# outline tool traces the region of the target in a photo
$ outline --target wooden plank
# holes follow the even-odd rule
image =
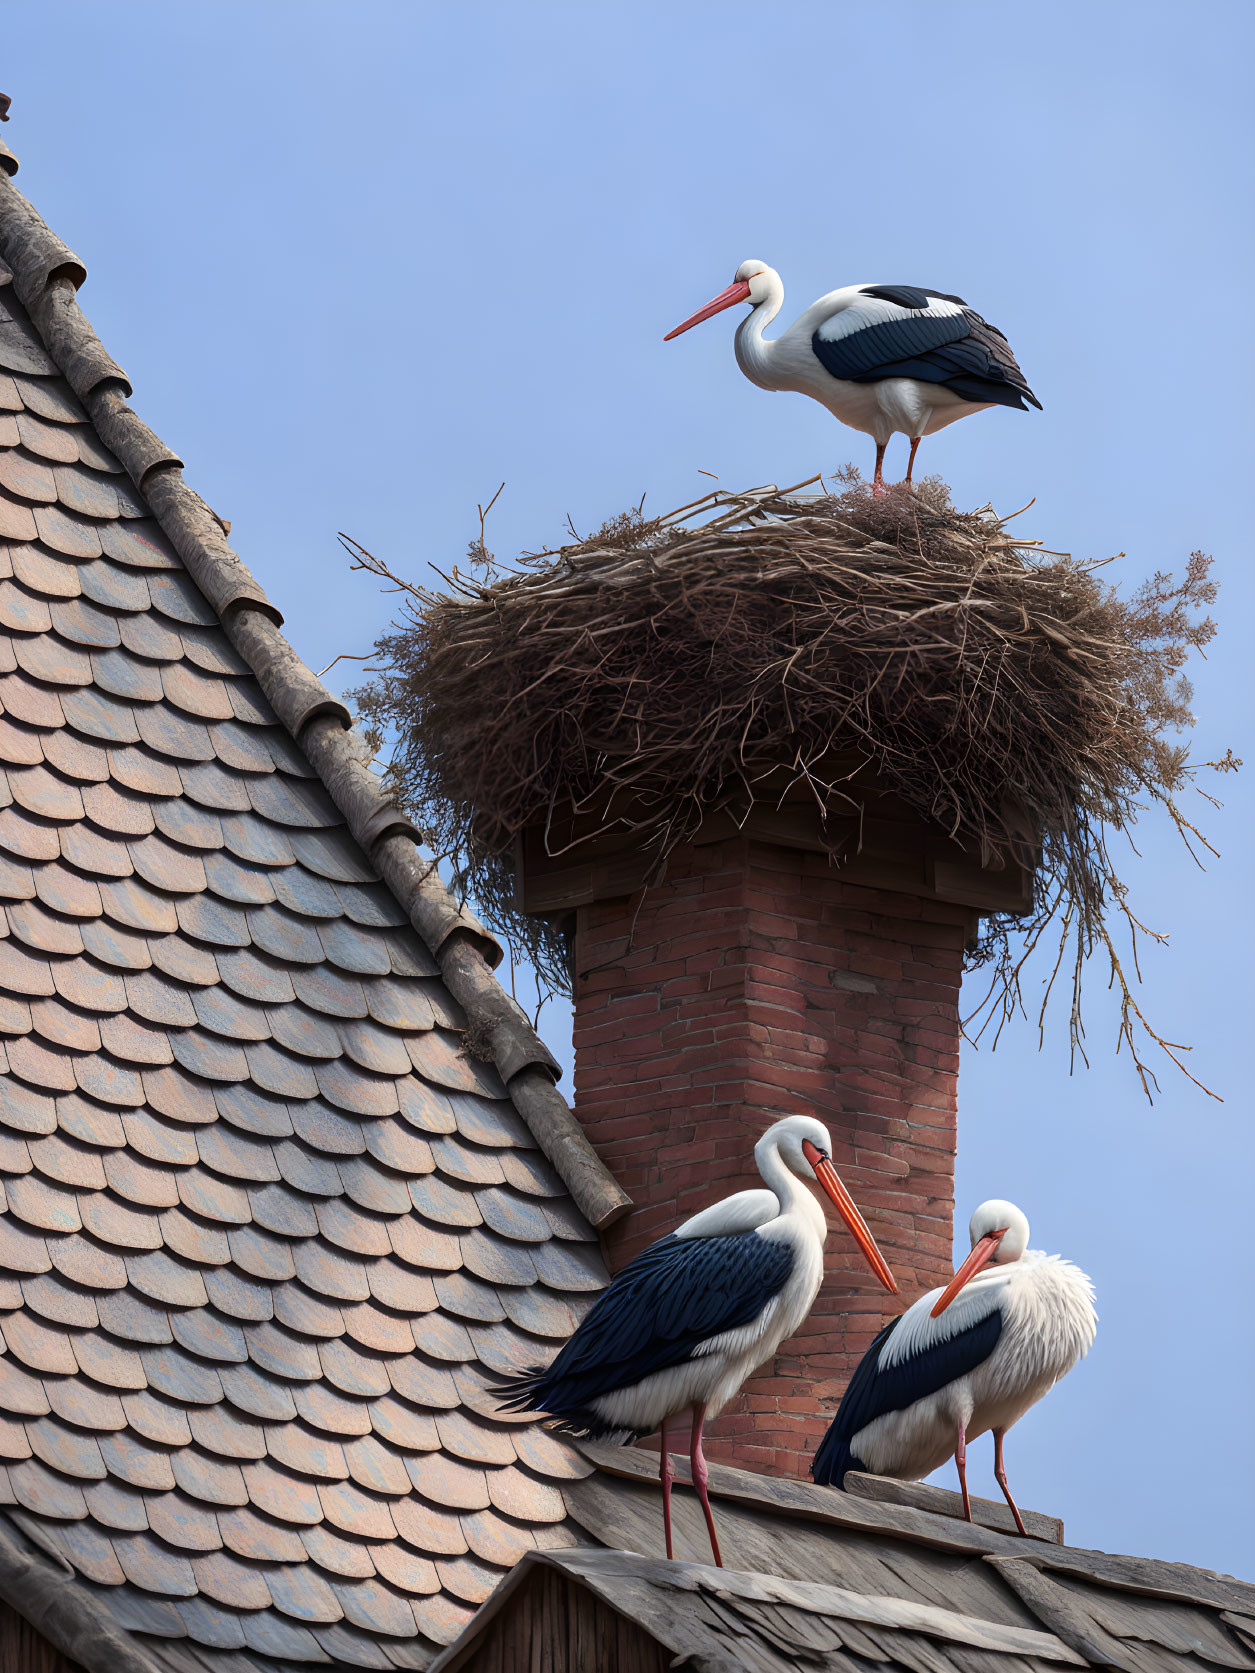
[[[1128,1670],[1130,1665],[1116,1640],[1088,1614],[1072,1593],[1054,1582],[1035,1565],[1019,1558],[987,1557],[986,1561],[1017,1594],[1043,1625],[1093,1665]]]
[[[853,1470],[846,1475],[844,1491],[873,1502],[903,1505],[957,1519],[963,1515],[961,1494],[925,1483],[900,1481]],[[1010,1509],[1005,1503],[972,1496],[970,1500],[974,1521],[980,1525],[1012,1535],[1017,1531]],[[1026,1509],[1021,1514],[1032,1537],[1056,1544],[1064,1544],[1064,1527],[1062,1519]]]
[[[928,866],[930,891],[935,898],[974,907],[983,911],[1023,914],[1031,910],[1033,902],[1032,875],[1013,863],[1001,871],[983,870],[973,862],[964,863],[936,860]]]
[[[783,1478],[762,1476],[726,1465],[711,1464],[709,1485],[711,1494],[729,1501],[852,1530],[885,1534],[959,1554],[979,1555],[992,1551],[1014,1556],[1024,1543],[1017,1535],[1014,1540],[995,1531],[908,1507],[868,1502],[834,1489]],[[615,1447],[579,1442],[579,1450],[604,1473],[640,1481],[654,1478],[657,1468],[650,1456],[630,1447]],[[677,1482],[689,1481],[687,1459],[675,1458]]]
[[[907,1545],[883,1543],[882,1562],[892,1579],[883,1589],[899,1595],[917,1596],[920,1600],[1004,1624],[1033,1627],[1038,1624],[1035,1616],[1014,1592],[1005,1587],[980,1557],[956,1557]],[[850,1542],[843,1538],[842,1547]]]
[[[1255,1650],[1255,1616],[1226,1610],[1221,1612],[1220,1619],[1228,1627],[1237,1634],[1244,1644]]]
[[[1032,906],[1032,874],[1011,859],[988,869],[937,826],[921,819],[904,801],[861,780],[851,781],[850,792],[864,803],[863,817],[833,815],[824,826],[807,787],[788,788],[788,774],[774,791],[769,777],[759,785],[759,799],[741,820],[725,809],[709,814],[689,841],[698,847],[742,837],[808,853],[844,852],[840,867],[843,879],[866,886],[969,905],[981,911],[1025,912]],[[521,910],[536,915],[557,915],[596,901],[629,896],[641,887],[656,861],[654,851],[643,849],[638,833],[614,822],[638,816],[630,796],[623,793],[595,813],[555,819],[548,829],[527,829],[515,843],[515,900]]]
[[[1072,1574],[1095,1584],[1130,1593],[1204,1605],[1216,1609],[1255,1613],[1255,1585],[1226,1576],[1180,1564],[1073,1548],[1039,1546],[1033,1550],[1030,1560],[1053,1571]],[[999,1554],[1028,1556],[1024,1551]]]

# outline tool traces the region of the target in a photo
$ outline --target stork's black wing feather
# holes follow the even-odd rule
[[[976,402],[1008,405],[1023,410],[1026,401],[1039,408],[1004,335],[965,305],[960,313],[937,316],[919,312],[920,302],[904,300],[908,287],[885,286],[864,292],[912,310],[901,318],[878,321],[839,337],[824,338],[822,327],[812,335],[812,349],[831,376],[856,383],[872,383],[897,376],[942,384],[964,399]]]
[[[850,1450],[854,1437],[877,1417],[903,1409],[977,1368],[990,1356],[1000,1337],[1003,1321],[1001,1308],[996,1307],[975,1324],[882,1370],[879,1366],[880,1353],[899,1320],[893,1321],[878,1334],[856,1369],[835,1416],[815,1454],[811,1472],[816,1483],[842,1487],[847,1470],[868,1467]]]
[[[588,1411],[589,1401],[687,1360],[703,1341],[749,1323],[786,1282],[795,1264],[791,1245],[752,1233],[681,1240],[672,1234],[650,1247],[618,1274],[547,1369],[529,1372],[504,1384],[511,1397],[502,1409],[545,1411],[593,1429],[598,1422]]]
[[[863,287],[862,294],[872,296],[911,309],[925,309],[931,300],[941,300],[951,302],[963,307],[967,306],[963,299],[946,293],[933,292],[924,288],[906,285],[877,285]]]

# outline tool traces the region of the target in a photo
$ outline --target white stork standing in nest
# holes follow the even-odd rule
[[[891,1293],[898,1290],[892,1274],[831,1162],[829,1134],[817,1119],[796,1114],[774,1124],[757,1142],[753,1155],[766,1188],[739,1192],[700,1212],[639,1255],[617,1275],[549,1366],[508,1380],[503,1409],[545,1411],[561,1421],[553,1426],[572,1434],[623,1441],[661,1431],[660,1471],[667,1556],[672,1557],[671,1501],[672,1469],[667,1441],[670,1421],[691,1413],[690,1450],[693,1482],[701,1501],[716,1565],[722,1563],[707,1491],[708,1473],[702,1450],[702,1424],[725,1406],[746,1379],[806,1319],[821,1283],[827,1226],[823,1208],[802,1181],[816,1179],[839,1212],[874,1273]]]
[[[1002,1442],[1005,1432],[1090,1350],[1097,1328],[1093,1284],[1081,1270],[1063,1258],[1028,1249],[1029,1223],[1017,1206],[993,1199],[978,1206],[970,1222],[971,1252],[947,1284],[924,1295],[877,1336],[853,1375],[836,1415],[816,1453],[811,1473],[817,1483],[840,1488],[849,1469],[907,1480],[920,1480],[954,1456],[966,1515],[971,1520],[966,1474],[966,1442],[990,1429],[994,1436],[996,1477],[1022,1535],[1027,1532],[1006,1480]]]
[[[836,289],[818,300],[774,341],[762,335],[783,305],[784,286],[776,270],[752,258],[740,264],[731,285],[665,336],[667,341],[740,301],[752,306],[735,333],[735,354],[742,372],[760,388],[801,392],[819,401],[843,423],[872,436],[877,444],[873,489],[883,491],[883,458],[891,435],[901,431],[911,440],[906,480],[909,484],[920,439],[961,418],[995,404],[1026,410],[1026,402],[1040,409],[1003,334],[956,296],[908,285],[862,284]]]

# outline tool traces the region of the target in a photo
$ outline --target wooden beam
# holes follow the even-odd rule
[[[952,1518],[963,1518],[961,1494],[919,1482],[907,1482],[851,1470],[845,1477],[844,1491],[869,1501],[907,1506]],[[1017,1530],[1010,1509],[1005,1503],[971,1496],[972,1518],[978,1524],[1012,1536]],[[1022,1514],[1026,1527],[1034,1538],[1056,1544],[1064,1544],[1064,1526],[1061,1519],[1026,1509]]]
[[[1119,1641],[1093,1620],[1075,1594],[1056,1584],[1034,1564],[1019,1558],[990,1555],[985,1558],[1043,1625],[1092,1665],[1111,1667],[1135,1673],[1135,1666],[1121,1652]]]

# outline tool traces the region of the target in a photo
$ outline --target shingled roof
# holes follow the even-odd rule
[[[31,1595],[21,1538],[62,1559],[117,1626],[147,1637],[160,1665],[189,1666],[171,1647],[182,1638],[224,1673],[298,1660],[361,1667],[423,1666],[524,1550],[570,1541],[555,1481],[582,1467],[538,1427],[499,1418],[483,1373],[546,1357],[605,1278],[593,1228],[539,1144],[538,1132],[594,1220],[627,1202],[588,1150],[553,1085],[553,1060],[487,970],[494,946],[421,861],[410,826],[378,791],[342,705],[314,680],[278,633],[278,613],[226,543],[224,528],[183,483],[177,460],[126,407],[129,383],[98,344],[73,298],[84,269],[19,196],[5,171],[0,182],[0,818],[0,1408],[0,1503],[7,1507],[10,1602]]]

